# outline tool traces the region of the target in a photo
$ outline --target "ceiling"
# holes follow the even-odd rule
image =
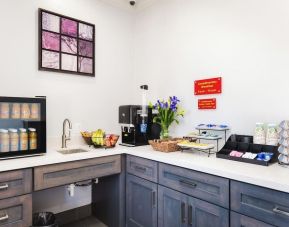
[[[157,0],[136,0],[136,4],[135,6],[131,6],[129,3],[130,0],[101,0],[104,2],[108,3],[117,7],[133,10],[140,9],[144,8],[152,4],[152,3]]]

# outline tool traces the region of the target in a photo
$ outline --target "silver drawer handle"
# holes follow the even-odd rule
[[[136,171],[142,172],[146,172],[147,169],[144,167],[136,166],[134,167]]]
[[[289,212],[287,212],[282,210],[281,211],[279,207],[275,207],[273,210],[273,212],[284,215],[289,217]]]
[[[8,220],[9,218],[8,214],[4,215],[6,216],[0,217],[0,221]]]
[[[3,190],[8,188],[9,187],[8,184],[3,184],[5,185],[0,185],[0,190]]]
[[[192,188],[196,188],[197,187],[197,183],[185,180],[181,179],[179,180],[180,184],[182,184]]]

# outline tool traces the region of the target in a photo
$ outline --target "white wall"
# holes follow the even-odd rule
[[[288,65],[289,53],[289,16],[288,12],[289,4],[288,0],[157,0],[152,6],[138,12],[135,19],[134,30],[134,86],[145,83],[150,85],[151,99],[164,98],[170,95],[176,95],[180,97],[187,112],[185,118],[177,128],[172,129],[173,133],[182,135],[191,131],[198,123],[228,123],[232,128],[232,132],[252,135],[256,122],[279,122],[283,119],[288,119],[289,106],[287,101],[289,81],[289,69]],[[217,95],[217,111],[197,111],[197,98],[193,93],[193,84],[196,79],[208,78],[217,76],[223,76],[223,95]]]
[[[173,94],[180,97],[187,114],[179,127],[172,129],[173,133],[182,135],[192,130],[195,125],[202,122],[229,123],[235,133],[252,134],[255,122],[278,122],[288,117],[287,91],[289,70],[288,64],[289,54],[289,16],[288,12],[289,2],[284,0],[156,0],[154,4],[133,14],[129,11],[119,9],[104,3],[100,0],[32,0],[28,1],[18,0],[2,0],[0,4],[0,26],[1,30],[0,43],[1,56],[0,61],[1,70],[0,77],[0,95],[11,96],[24,96],[47,95],[48,139],[55,138],[60,142],[62,122],[64,118],[69,117],[77,127],[74,132],[77,137],[79,129],[92,130],[98,128],[103,128],[110,132],[119,132],[117,113],[119,104],[140,103],[140,92],[137,87],[141,84],[150,84],[150,99],[163,98]],[[38,35],[37,11],[39,7],[96,24],[96,78],[37,71]],[[50,190],[52,198],[40,193],[35,194],[34,209],[39,210],[47,209],[57,212],[90,203],[90,189],[84,189],[85,193],[77,193],[77,198],[68,198],[63,188]],[[193,80],[215,76],[223,76],[223,94],[217,96],[218,106],[216,111],[197,111],[197,99],[193,94]]]
[[[132,46],[132,14],[128,11],[118,9],[99,0],[31,0],[27,1],[19,0],[1,0],[0,7],[0,52],[0,64],[1,68],[0,77],[0,96],[29,96],[42,95],[47,96],[47,136],[49,141],[56,137],[59,146],[61,139],[62,123],[65,118],[71,119],[75,127],[74,136],[79,136],[79,130],[90,130],[102,128],[110,132],[119,133],[118,118],[117,112],[119,104],[130,103],[130,91],[125,88],[131,80],[132,72],[131,68]],[[89,22],[94,23],[96,27],[96,56],[96,78],[38,71],[38,8],[42,8]],[[47,210],[58,212],[87,204],[91,202],[90,188],[77,189],[75,198],[69,198],[64,188],[57,188],[47,192],[35,194],[34,211]]]
[[[1,24],[0,48],[1,52],[0,95],[13,96],[28,96],[43,95],[47,96],[47,116],[48,122],[47,127],[48,137],[60,137],[62,132],[62,123],[65,118],[70,118],[75,125],[80,124],[80,129],[93,129],[102,128],[115,133],[119,132],[117,110],[119,104],[129,102],[129,91],[125,89],[131,77],[131,63],[132,17],[131,13],[106,4],[99,0],[30,0],[29,2],[20,0],[2,0],[0,8]],[[38,71],[38,8],[42,8],[89,22],[94,23],[96,27],[96,45],[95,49],[96,67],[96,78],[63,74],[59,73]]]

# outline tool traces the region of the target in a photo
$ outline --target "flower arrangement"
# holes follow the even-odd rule
[[[162,100],[161,102],[159,99],[155,105],[152,107],[158,111],[157,117],[156,115],[153,120],[154,123],[158,123],[161,127],[161,139],[164,139],[169,138],[169,128],[173,122],[176,122],[178,125],[179,123],[178,117],[184,117],[184,110],[179,107],[180,100],[175,96],[171,97],[168,97],[170,98],[166,101]]]

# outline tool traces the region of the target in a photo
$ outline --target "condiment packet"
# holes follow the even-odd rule
[[[233,157],[242,157],[244,153],[238,151],[232,150],[234,151],[231,151],[229,155]]]
[[[244,158],[251,159],[255,159],[257,156],[257,154],[249,152],[247,152],[241,157]]]
[[[258,153],[257,156],[257,160],[262,161],[270,161],[272,159],[273,155],[273,153],[261,152],[262,153]]]

